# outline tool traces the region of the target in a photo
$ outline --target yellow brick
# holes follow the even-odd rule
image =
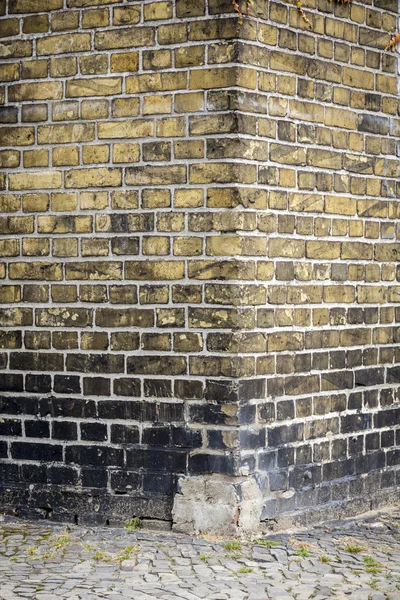
[[[121,280],[122,278],[122,263],[109,261],[89,261],[91,262],[68,263],[66,265],[66,280],[114,280],[112,279]]]
[[[132,35],[132,27],[108,31],[95,32],[95,48],[100,50],[109,49],[116,49],[121,48],[123,49],[135,47],[152,46],[154,45],[154,30],[150,27],[135,27],[134,30],[135,35]]]
[[[121,185],[122,177],[120,169],[112,168],[95,168],[79,169],[67,171],[65,177],[65,186],[68,188],[104,187],[115,187]]]
[[[53,281],[62,281],[62,265],[57,263],[39,262],[30,262],[20,263],[16,262],[9,265],[9,273],[10,279],[15,280],[19,279],[24,280]]]
[[[107,192],[81,192],[80,199],[80,208],[83,210],[104,210],[108,205],[108,196]]]
[[[161,189],[157,190],[147,189],[142,190],[142,207],[145,209],[163,208],[167,208],[171,206],[171,194],[170,190],[163,190]]]
[[[62,77],[68,77],[76,75],[78,70],[77,65],[77,61],[76,57],[69,57],[67,58],[55,58],[50,60],[50,71],[51,77],[55,78]],[[47,71],[45,75],[47,77]]]
[[[173,245],[173,254],[176,256],[190,256],[201,255],[203,251],[203,242],[202,238],[194,237],[178,237],[174,238]]]
[[[173,117],[159,120],[157,124],[157,137],[180,137],[185,135],[185,121],[184,117]]]
[[[275,238],[269,240],[269,250],[268,255],[271,257],[280,257],[301,258],[305,256],[305,242],[301,240],[290,239],[284,238]]]
[[[133,167],[127,169],[126,178],[126,183],[129,185],[164,185],[186,183],[186,167],[178,165],[168,166],[169,167],[159,166]]]
[[[65,211],[63,212],[68,212],[77,210],[78,206],[78,198],[76,193],[52,193],[51,198],[51,209],[56,212]]]
[[[99,96],[112,96],[120,94],[122,90],[122,78],[118,77],[113,78],[96,78],[76,79],[66,82],[66,97],[76,97]]]
[[[11,190],[21,190],[28,189],[26,190],[47,189],[51,189],[60,188],[62,184],[62,173],[58,171],[40,171],[42,172],[28,173],[18,173],[9,175],[9,184]]]
[[[186,81],[187,77],[185,72],[176,72],[174,73],[161,73],[147,74],[131,76],[126,78],[126,89],[127,93],[132,93],[134,94],[144,92],[179,90],[186,88]]]
[[[61,146],[53,149],[53,166],[74,166],[79,164],[79,151],[77,146]]]
[[[130,6],[118,8],[113,8],[113,25],[124,25],[135,24],[139,23],[141,14],[141,5],[133,5],[135,6]]]
[[[324,287],[324,292],[323,290],[324,298],[324,302],[332,303],[336,304],[339,303],[350,303],[354,302],[355,296],[355,288],[351,286],[345,285],[328,286],[330,285]]]
[[[175,208],[194,208],[198,207],[203,206],[204,200],[204,193],[202,189],[189,188],[185,189],[175,190],[174,203]]]
[[[92,218],[89,216],[38,216],[38,232],[41,233],[88,233],[92,231]]]
[[[184,229],[185,222],[185,218],[183,213],[160,213],[157,218],[157,230],[165,232],[178,232]]]
[[[77,102],[58,102],[53,104],[52,111],[52,117],[54,121],[77,120],[79,116],[79,106]]]
[[[336,214],[352,216],[356,214],[357,201],[353,198],[338,196],[325,196],[325,209],[326,213],[331,214]]]
[[[233,256],[237,255],[250,256],[266,256],[267,241],[264,237],[241,236],[233,236],[223,235],[221,236],[216,236],[208,237],[206,241],[206,252],[208,255],[223,256]]]
[[[175,94],[175,111],[179,113],[196,112],[203,110],[204,102],[204,96],[202,92],[192,92],[184,94]]]
[[[34,142],[34,129],[31,127],[0,127],[0,146],[21,146],[32,145]]]
[[[144,21],[159,20],[166,20],[172,18],[173,14],[172,2],[163,1],[159,1],[144,5]]]
[[[251,165],[228,163],[204,163],[198,164],[190,165],[189,169],[190,175],[190,184],[209,183],[253,183],[256,179],[256,172],[255,167]]]
[[[113,191],[112,193],[111,207],[114,209],[129,209],[127,210],[138,208],[138,192],[134,191],[122,190]]]
[[[154,125],[153,121],[147,120],[142,121],[110,122],[99,123],[98,128],[98,135],[100,139],[110,138],[108,139],[123,138],[134,138],[149,137],[153,135]]]
[[[148,255],[168,255],[170,251],[170,241],[168,237],[156,236],[150,236],[143,238],[142,248],[143,254]]]
[[[0,81],[4,82],[15,81],[19,79],[19,63],[10,63],[1,65],[0,66]]]
[[[74,124],[66,124],[43,126],[39,126],[38,131],[38,142],[41,144],[52,144],[75,143],[92,141],[95,137],[94,125],[90,124],[85,124],[78,123]]]
[[[90,50],[90,33],[67,33],[69,34],[57,35],[38,39],[37,44],[37,49],[38,55],[49,55],[70,53],[81,52]]]
[[[119,53],[111,55],[110,64],[110,68],[111,72],[134,72],[138,70],[139,62],[139,56],[137,52],[127,52],[125,53]]]
[[[20,162],[20,153],[15,150],[5,150],[0,152],[0,167],[5,168],[14,168],[19,166]],[[23,154],[25,155],[28,153],[26,152]]]
[[[48,239],[38,238],[24,238],[22,244],[22,251],[23,255],[28,256],[45,256],[49,254],[50,250],[50,243]]]
[[[116,143],[113,147],[113,163],[129,163],[138,162],[140,158],[140,148],[139,144],[129,143]]]
[[[84,100],[81,105],[82,118],[87,119],[95,119],[106,118],[108,115],[108,100]]]
[[[84,11],[82,17],[82,28],[87,28],[106,27],[109,23],[109,13],[107,8],[103,9],[96,9],[92,10]]]
[[[340,242],[326,241],[306,241],[306,257],[308,258],[322,260],[328,260],[340,258],[341,248]]]
[[[174,143],[174,155],[176,159],[202,158],[204,157],[204,144],[203,140],[184,140],[182,141],[178,141]]]
[[[39,83],[26,83],[10,86],[9,91],[9,100],[13,102],[32,100],[49,100],[60,99],[62,96],[62,82],[41,82]]]
[[[57,239],[53,240],[53,256],[59,257],[78,256],[78,240],[70,237],[66,238]]]
[[[25,151],[23,159],[24,167],[27,168],[40,167],[44,167],[49,166],[49,154],[48,150],[35,150],[31,151]]]
[[[94,164],[107,163],[109,160],[110,150],[109,146],[105,145],[93,145],[91,146],[84,146],[82,149],[82,156],[83,164]]]
[[[40,6],[31,0],[10,0],[9,7],[9,13],[29,13],[49,11],[58,9],[62,8],[63,4],[63,0],[41,0]]]
[[[22,205],[24,212],[45,212],[49,207],[49,196],[46,194],[28,194],[23,196]]]
[[[134,261],[126,263],[126,279],[133,280],[142,280],[146,281],[159,280],[176,280],[183,279],[185,270],[185,265],[184,261],[172,261],[168,260],[162,261],[147,261]]]

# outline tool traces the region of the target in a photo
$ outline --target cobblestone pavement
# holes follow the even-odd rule
[[[400,600],[400,508],[364,516],[354,520],[335,522],[304,531],[266,536],[251,543],[242,543],[230,540],[213,541],[176,534],[111,528],[91,528],[20,522],[6,518],[0,523],[0,600],[22,599],[51,600],[66,598],[72,600],[107,599],[162,600],[229,600],[325,600]]]

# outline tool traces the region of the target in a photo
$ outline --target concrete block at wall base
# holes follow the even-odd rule
[[[214,474],[193,477],[184,476],[179,479],[178,490],[174,499],[172,512],[173,524],[173,530],[189,534],[211,534],[215,536],[248,536],[255,535],[261,531],[260,519],[263,502],[262,497],[262,491],[256,479],[251,477],[233,477]]]

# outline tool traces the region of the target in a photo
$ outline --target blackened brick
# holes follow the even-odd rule
[[[341,418],[341,433],[349,433],[358,431],[363,430],[370,429],[372,425],[372,415],[368,413],[364,413],[360,414],[356,414],[343,416]]]
[[[9,391],[19,392],[23,390],[23,374],[8,374],[0,373],[0,391],[6,392]]]
[[[79,394],[81,391],[80,377],[71,375],[54,375],[54,392],[65,394]]]
[[[86,376],[83,380],[83,391],[84,395],[106,396],[110,396],[110,391],[111,383],[109,379],[100,377],[96,377],[86,378]]]
[[[169,445],[170,441],[170,428],[163,426],[157,426],[153,425],[152,427],[145,428],[142,433],[142,443],[153,446],[165,446]]]
[[[232,455],[208,454],[196,454],[189,457],[189,471],[194,474],[199,473],[220,473],[233,474],[234,464]]]
[[[0,419],[0,436],[22,436],[22,428],[21,421],[14,419]]]
[[[114,393],[118,396],[129,396],[138,397],[141,395],[141,391],[140,380],[131,378],[122,378],[114,380],[113,389]]]
[[[96,405],[94,401],[83,399],[59,398],[51,397],[49,398],[44,398],[40,400],[39,409],[41,416],[62,417],[87,418],[92,417],[96,417]]]
[[[60,445],[41,443],[37,442],[33,443],[23,442],[13,442],[11,445],[11,451],[13,459],[24,460],[41,461],[45,462],[62,461],[62,448]]]
[[[107,470],[103,469],[99,469],[81,468],[81,477],[82,487],[97,488],[106,488],[108,481],[108,475]]]
[[[73,463],[81,465],[96,466],[100,467],[103,466],[123,466],[124,461],[123,450],[104,446],[68,446],[66,449],[66,463]]]
[[[144,382],[144,393],[146,397],[150,397],[165,398],[172,397],[172,381],[164,379],[145,379]]]
[[[117,444],[135,444],[139,443],[139,430],[137,426],[133,425],[117,424],[113,424],[111,427],[111,442]]]
[[[47,438],[50,437],[50,427],[48,421],[36,420],[25,420],[25,433],[27,437]]]
[[[107,441],[108,438],[107,425],[99,423],[81,423],[80,427],[81,437],[82,441]]]
[[[53,421],[52,426],[52,436],[54,439],[67,440],[77,440],[77,425],[75,422],[63,421]]]
[[[51,391],[51,376],[42,374],[38,375],[32,374],[27,374],[25,381],[25,387],[26,391],[36,393],[47,393]]]

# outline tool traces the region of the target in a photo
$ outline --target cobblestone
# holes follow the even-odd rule
[[[58,599],[81,600],[113,599],[130,600],[283,600],[400,600],[400,508],[376,513],[370,513],[359,518],[328,523],[310,529],[270,535],[251,542],[235,542],[211,538],[201,539],[168,532],[129,531],[115,528],[89,528],[56,524],[23,522],[3,516],[0,523],[0,600],[53,600]]]

